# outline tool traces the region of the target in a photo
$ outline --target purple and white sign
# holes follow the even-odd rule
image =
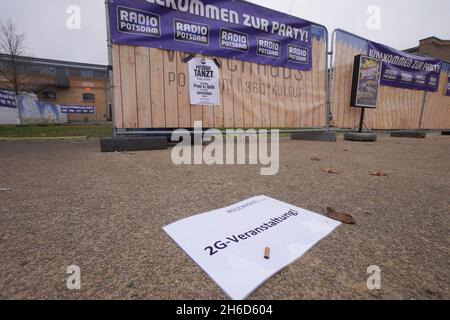
[[[442,67],[442,60],[413,55],[400,51],[378,43],[368,42],[368,56],[384,61],[383,62],[381,80],[381,85],[410,89],[434,92],[438,91],[439,85],[440,74]]]
[[[67,105],[60,105],[61,113],[66,114],[95,114],[95,106],[85,106]]]
[[[312,70],[312,47],[311,22],[240,0],[110,0],[110,13],[111,35],[113,43],[131,45],[202,54],[307,71]]]
[[[446,96],[450,96],[450,76],[448,76],[448,78],[446,86]]]
[[[16,101],[15,96],[13,93],[6,91],[0,91],[0,107],[15,108],[16,108]]]

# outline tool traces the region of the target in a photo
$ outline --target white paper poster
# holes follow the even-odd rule
[[[189,61],[189,76],[190,98],[190,103],[193,105],[208,105],[215,106],[220,105],[220,85],[219,87],[220,72],[218,67],[213,60],[201,58],[194,58]]]
[[[171,224],[163,228],[181,248],[233,299],[239,300],[244,299],[265,281],[285,267],[299,258],[319,241],[333,231],[341,223],[323,216],[265,196],[258,196],[225,208],[194,216]],[[270,248],[270,258],[265,260],[264,253],[266,247]]]

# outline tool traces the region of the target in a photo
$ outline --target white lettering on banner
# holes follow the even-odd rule
[[[122,10],[120,13],[121,15],[121,20],[124,21],[141,25],[154,27],[158,26],[158,19],[154,17],[150,17],[145,15],[134,12],[130,12]]]
[[[188,12],[191,14],[212,19],[235,24],[239,24],[239,15],[236,11],[218,7],[210,4],[205,5],[202,1],[198,0],[146,0],[147,2],[172,9],[177,11],[184,12]]]
[[[197,215],[174,223],[163,228],[169,235],[196,263],[200,265],[217,284],[233,299],[244,299],[265,281],[285,267],[299,258],[318,242],[332,232],[340,223],[331,219],[303,209],[265,196],[258,196],[228,207]],[[270,259],[264,259],[264,250],[268,246],[271,250]]]
[[[369,56],[375,58],[384,62],[390,64],[401,67],[410,68],[415,70],[433,72],[440,72],[441,66],[438,64],[425,63],[425,62],[392,54],[379,52],[378,50],[371,48],[369,50]]]
[[[276,34],[280,36],[305,42],[309,42],[309,30],[307,29],[299,28],[276,21],[270,21],[264,18],[253,16],[248,14],[242,13],[242,21],[238,12],[227,8],[220,8],[211,4],[206,4],[200,0],[146,0],[146,2],[174,10],[187,13],[198,16],[233,24],[240,25],[241,21],[244,26],[268,33]]]
[[[160,17],[150,12],[124,7],[117,7],[118,13],[118,32],[132,33],[143,34],[150,36],[154,36],[159,37],[161,33],[160,26]]]

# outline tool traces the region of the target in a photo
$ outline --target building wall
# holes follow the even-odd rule
[[[106,122],[111,120],[110,116],[108,94],[108,87],[109,83],[105,80],[72,77],[69,79],[70,83],[70,88],[66,89],[62,88],[57,89],[53,88],[46,90],[56,92],[57,100],[48,100],[40,95],[40,100],[47,101],[57,104],[61,104],[85,106],[95,106],[96,110],[96,113],[91,115],[83,114],[69,114],[68,118],[69,122]],[[90,93],[95,94],[95,101],[83,101],[83,93]]]
[[[410,52],[419,54],[439,58],[450,62],[450,40],[441,40],[434,38],[429,38],[420,41],[420,45],[415,50],[411,50]]]
[[[29,82],[32,83],[32,87],[47,87],[38,95],[39,100],[54,104],[62,105],[61,104],[85,106],[95,106],[96,112],[95,114],[68,114],[68,122],[104,122],[111,121],[108,95],[109,81],[101,79],[74,77],[69,77],[70,87],[68,88],[57,88],[53,86],[56,77],[37,75],[30,77]],[[95,101],[83,101],[83,93],[90,93],[95,94]],[[42,93],[46,91],[50,91],[56,93],[56,99],[46,99]],[[0,79],[0,87],[9,88],[8,84]]]

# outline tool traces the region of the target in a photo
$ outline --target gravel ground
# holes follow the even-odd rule
[[[11,188],[0,193],[0,299],[228,299],[215,283],[161,230],[164,225],[195,214],[226,206],[253,196],[263,194],[323,214],[328,206],[354,215],[357,225],[343,225],[304,256],[268,281],[251,295],[249,299],[450,299],[450,243],[449,239],[450,185],[450,138],[431,135],[423,140],[392,138],[383,135],[376,144],[346,142],[322,143],[281,140],[281,171],[274,177],[262,177],[258,166],[173,166],[170,158],[171,150],[146,152],[101,154],[98,142],[0,143],[0,188]],[[367,267],[371,265],[379,265],[382,271],[382,290],[370,292],[366,287]],[[82,288],[79,292],[66,289],[66,268],[74,264],[81,267]],[[379,170],[389,173],[387,177],[370,176],[369,172]],[[339,170],[339,176],[322,172],[323,167]],[[321,161],[311,161],[311,157],[320,157]]]

